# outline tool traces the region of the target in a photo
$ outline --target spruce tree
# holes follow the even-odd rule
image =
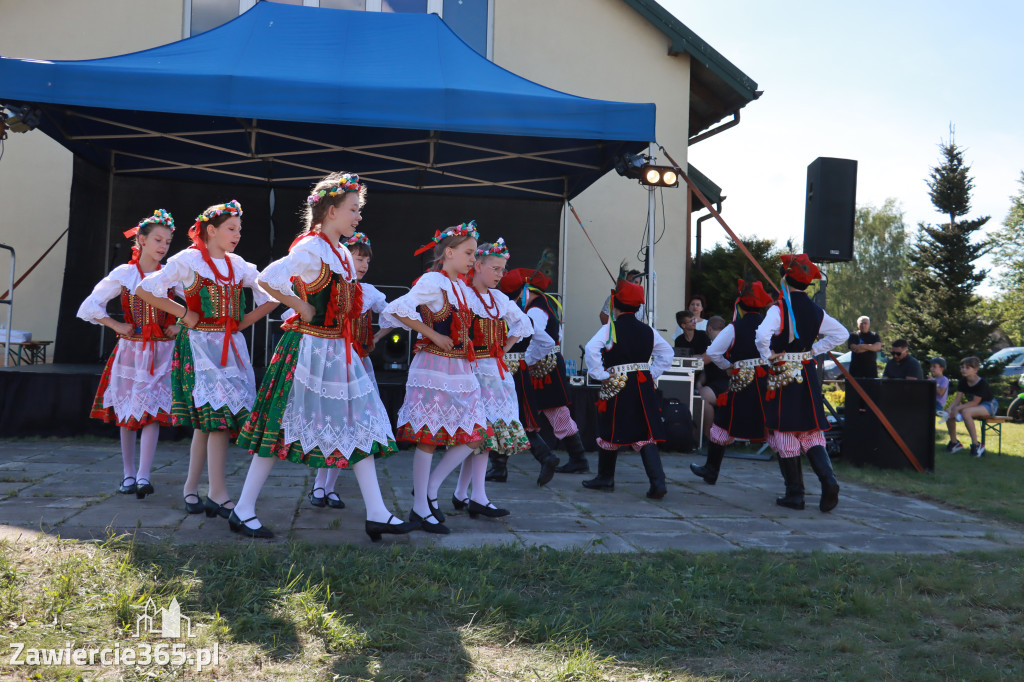
[[[992,324],[982,320],[976,288],[985,280],[987,270],[975,268],[975,263],[988,249],[984,241],[971,239],[990,218],[962,219],[969,212],[973,182],[964,159],[964,151],[955,144],[951,130],[950,140],[940,144],[940,163],[932,169],[927,182],[931,200],[937,211],[948,218],[948,222],[937,225],[921,223],[908,255],[908,267],[891,315],[892,339],[905,338],[915,356],[924,363],[931,356],[945,357],[954,375],[960,359],[968,355],[987,356],[987,338],[992,330]]]

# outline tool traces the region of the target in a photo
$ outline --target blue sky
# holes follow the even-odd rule
[[[735,232],[802,244],[806,167],[819,155],[858,160],[857,205],[880,205],[890,196],[900,201],[908,228],[915,230],[918,222],[942,223],[929,200],[924,179],[939,159],[938,144],[949,136],[949,124],[955,125],[957,144],[965,149],[975,182],[970,218],[991,215],[989,227],[999,226],[1009,210],[1009,197],[1020,189],[1017,181],[1024,166],[1024,51],[1019,29],[1024,25],[1024,3],[1002,2],[955,3],[946,1],[864,2],[860,3],[728,0],[713,3],[690,0],[661,0],[661,4],[755,81],[764,96],[743,109],[741,125],[690,148],[689,161],[720,185],[727,197],[722,215]],[[705,244],[724,240],[725,233],[706,221]]]

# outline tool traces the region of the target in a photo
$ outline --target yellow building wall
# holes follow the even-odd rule
[[[494,0],[493,61],[504,68],[548,87],[590,98],[657,103],[657,139],[685,169],[687,150],[689,98],[689,57],[668,57],[669,39],[622,0]],[[647,247],[644,235],[648,212],[648,192],[636,182],[611,172],[572,202],[613,274],[622,258],[639,270],[644,269],[637,252]],[[599,312],[612,284],[578,224],[570,214],[563,263],[567,273],[565,297],[565,356],[579,360],[578,345],[586,343],[600,327]],[[666,329],[669,342],[675,326],[674,313],[684,307],[686,228],[686,191],[681,188],[663,190],[656,195],[658,242],[655,249],[655,269],[657,276],[657,329]],[[514,234],[505,235],[515,260]],[[529,267],[533,264],[513,263],[511,267]]]
[[[181,39],[184,2],[178,0],[0,0],[0,56],[68,60],[99,58],[141,50]],[[72,157],[68,151],[41,132],[33,131],[23,134],[9,133],[0,162],[0,242],[14,247],[17,254],[16,280],[31,266],[68,226]],[[55,340],[66,255],[66,235],[14,292],[13,328],[31,332],[36,340]],[[6,251],[0,251],[0,294],[7,286],[9,262]],[[6,310],[0,308],[0,325],[6,320]],[[83,300],[89,291],[76,292]]]

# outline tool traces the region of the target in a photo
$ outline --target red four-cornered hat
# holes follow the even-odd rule
[[[821,278],[821,273],[817,266],[811,262],[806,254],[783,254],[781,258],[785,275],[802,284],[810,284],[813,280]]]

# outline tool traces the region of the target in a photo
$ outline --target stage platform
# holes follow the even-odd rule
[[[58,364],[52,363],[0,368],[0,438],[96,436],[110,438],[117,437],[117,427],[90,418],[89,414],[103,369],[101,364]],[[597,386],[571,386],[572,416],[578,424],[585,449],[589,452],[596,452]],[[407,372],[379,370],[375,373],[382,401],[393,423],[404,399]],[[191,430],[180,427],[166,427],[161,434],[161,440],[191,438]],[[541,433],[553,448],[563,448],[554,437],[545,419]],[[264,368],[255,368],[257,385],[261,380]]]

